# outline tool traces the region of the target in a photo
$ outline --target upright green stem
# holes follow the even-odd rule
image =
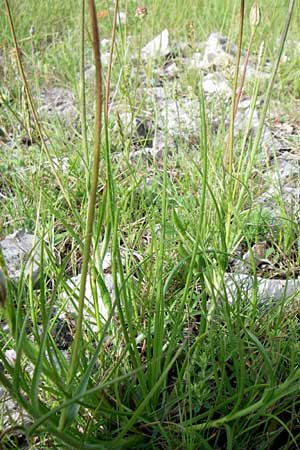
[[[16,58],[19,72],[23,85],[27,101],[29,105],[32,115],[34,122],[36,128],[41,141],[42,148],[45,153],[62,192],[68,205],[72,211],[75,211],[70,200],[70,198],[65,188],[62,180],[59,174],[58,169],[55,164],[50,154],[44,138],[44,136],[38,115],[34,105],[32,96],[29,87],[19,52],[19,48],[14,26],[10,8],[8,0],[4,0],[5,5],[9,22],[10,29],[14,44],[16,54]]]
[[[156,284],[156,300],[154,316],[154,338],[151,343],[153,347],[153,355],[151,367],[151,385],[154,386],[157,382],[161,373],[162,367],[162,354],[164,341],[165,325],[164,310],[164,303],[165,301],[163,289],[163,275],[165,252],[165,246],[166,228],[168,204],[167,191],[167,183],[168,179],[167,162],[168,162],[167,155],[167,149],[168,135],[166,134],[163,152],[163,178],[162,201],[162,210],[161,233],[157,261]],[[153,405],[156,405],[160,395],[155,395],[153,399]]]
[[[110,88],[111,70],[112,66],[113,54],[115,42],[116,26],[117,18],[118,4],[118,0],[115,0],[114,12],[113,19],[113,23],[111,41],[109,60],[108,68],[107,73],[106,79],[105,100],[105,120],[107,124],[108,116],[108,110],[109,96]]]
[[[234,118],[235,118],[240,100],[243,90],[246,76],[247,68],[249,60],[250,53],[255,33],[254,29],[251,33],[249,42],[245,59],[243,70],[242,77],[238,91],[236,95],[235,101],[234,112]]]
[[[227,147],[224,154],[224,164],[228,171],[231,176],[232,172],[233,147],[234,137],[234,132],[235,110],[236,94],[238,81],[239,69],[241,53],[242,43],[244,24],[244,0],[241,0],[240,13],[240,18],[239,37],[238,44],[236,61],[234,78],[233,83],[232,102],[231,109],[231,113],[229,133],[229,139]]]
[[[93,161],[91,188],[89,197],[88,212],[86,226],[82,269],[79,295],[78,316],[76,326],[76,332],[71,357],[71,361],[67,379],[67,384],[71,384],[76,372],[78,365],[78,358],[81,340],[84,302],[86,285],[90,255],[90,251],[95,212],[96,198],[100,160],[102,120],[102,73],[99,35],[97,21],[96,9],[94,0],[89,0],[89,5],[93,43],[93,49],[95,61],[96,75],[96,90],[95,135]],[[60,430],[65,428],[67,417],[67,410],[64,408],[60,422]]]
[[[109,152],[109,147],[108,126],[107,128],[108,120],[108,108],[110,88],[111,70],[112,66],[113,54],[115,43],[116,28],[118,5],[118,0],[115,0],[115,3],[113,19],[112,33],[110,50],[109,61],[106,79],[105,94],[105,107],[104,116],[105,124],[104,128],[105,134],[105,156],[107,168],[107,177],[108,197],[111,213],[111,218],[113,227],[115,223],[115,219],[114,212],[115,212],[113,186],[111,172],[111,164]]]
[[[234,133],[235,112],[236,98],[236,94],[238,81],[239,69],[241,53],[242,43],[244,24],[244,0],[241,0],[240,9],[240,19],[239,36],[235,70],[233,86],[231,112],[229,134],[229,139],[227,145],[225,149],[223,163],[228,172],[229,176],[228,183],[226,180],[224,175],[224,181],[227,185],[226,190],[224,185],[224,190],[227,194],[227,200],[226,198],[227,206],[226,235],[226,241],[228,244],[228,238],[230,234],[230,226],[232,210],[232,171],[233,155]]]
[[[242,77],[239,89],[235,100],[234,117],[236,115],[239,103],[243,89],[245,81],[246,71],[247,73],[247,67],[249,59],[251,49],[253,42],[254,36],[257,28],[260,22],[260,10],[259,5],[257,0],[255,0],[253,5],[250,11],[249,19],[250,21],[251,31],[250,38],[245,59]]]
[[[241,189],[239,195],[236,208],[239,209],[244,195],[249,177],[252,169],[255,156],[256,156],[260,141],[263,130],[265,120],[271,97],[276,76],[278,71],[279,65],[283,51],[287,36],[295,4],[295,0],[290,0],[289,7],[283,32],[281,36],[278,53],[273,70],[269,83],[266,94],[264,103],[262,109],[260,113],[260,120],[259,124],[254,141],[251,151],[249,161],[247,166],[245,169],[245,175]]]
[[[87,193],[90,187],[89,164],[88,144],[87,139],[87,131],[86,108],[86,102],[85,79],[85,0],[81,0],[80,32],[81,36],[80,41],[80,93],[81,115],[81,123],[82,141],[84,156],[85,160],[84,161],[86,172],[86,181]]]

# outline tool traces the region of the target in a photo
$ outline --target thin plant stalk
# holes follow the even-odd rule
[[[236,115],[239,103],[243,89],[244,86],[247,69],[250,53],[252,46],[256,30],[260,22],[260,11],[259,6],[257,0],[255,0],[250,12],[250,18],[249,16],[250,21],[251,31],[250,37],[246,54],[240,87],[236,96],[235,102],[234,117]]]
[[[278,53],[273,70],[266,94],[260,117],[260,121],[251,151],[247,166],[244,172],[245,173],[244,182],[240,191],[239,196],[237,203],[237,207],[239,209],[244,196],[247,182],[249,178],[253,165],[254,159],[257,153],[260,142],[261,137],[267,112],[272,94],[274,84],[276,76],[278,71],[279,65],[285,44],[295,4],[295,0],[290,0],[288,12],[286,18],[284,29],[281,36]]]
[[[153,348],[153,356],[151,368],[151,385],[155,385],[158,380],[161,373],[161,363],[164,341],[164,303],[165,303],[163,287],[163,275],[165,252],[165,244],[166,228],[168,203],[167,190],[167,158],[168,154],[167,149],[168,135],[166,130],[163,160],[163,178],[162,201],[162,209],[161,232],[157,262],[156,284],[157,282],[156,294],[154,326],[154,338],[152,342]],[[160,396],[156,395],[153,400],[155,406]]]
[[[227,209],[226,232],[226,241],[227,243],[230,235],[230,227],[232,211],[232,175],[234,134],[235,112],[236,98],[236,94],[238,81],[240,61],[242,44],[244,25],[244,14],[245,4],[244,0],[241,0],[240,7],[240,18],[239,35],[236,61],[234,78],[233,83],[232,98],[231,113],[229,129],[229,139],[224,153],[223,164],[229,175],[228,184],[226,191],[228,193],[226,201],[228,206]],[[224,182],[226,182],[225,177],[224,175]]]
[[[114,214],[115,210],[110,158],[110,152],[108,130],[108,108],[110,87],[110,83],[112,64],[115,41],[117,15],[118,7],[118,0],[116,0],[114,9],[112,33],[108,66],[105,87],[104,127],[105,142],[104,149],[104,153],[106,165],[106,186],[103,198],[102,208],[99,216],[97,225],[98,229],[94,239],[93,239],[95,251],[95,264],[91,267],[92,282],[95,295],[93,294],[96,319],[99,332],[101,331],[102,325],[100,318],[97,296],[97,275],[96,266],[102,277],[103,273],[102,266],[103,260],[107,251],[111,234],[112,223],[114,223]],[[102,239],[101,252],[98,250],[102,224],[106,208],[106,204],[111,213],[111,223],[108,222]],[[106,309],[111,309],[111,300],[103,295]]]
[[[15,30],[8,0],[4,0],[5,5],[9,22],[10,29],[14,44],[16,57],[18,68],[20,74],[24,89],[31,112],[33,117],[34,123],[41,141],[42,147],[46,155],[50,165],[56,178],[62,192],[71,210],[74,211],[70,198],[65,188],[62,180],[59,174],[58,168],[55,163],[52,159],[45,141],[40,121],[37,114],[36,110],[34,106],[33,99],[30,91],[29,86],[25,73],[19,52],[19,48]]]
[[[85,0],[81,0],[80,28],[80,88],[81,120],[81,124],[82,142],[84,157],[84,161],[86,173],[86,183],[87,193],[89,190],[90,186],[89,155],[88,151],[87,130],[86,102],[86,97],[85,74],[85,6],[86,4]]]
[[[118,0],[115,0],[113,19],[112,33],[111,38],[110,52],[109,57],[109,62],[107,72],[106,80],[105,97],[105,119],[107,125],[108,117],[108,106],[109,102],[110,86],[111,74],[113,55],[115,43],[116,27],[117,20],[118,4]]]
[[[245,4],[244,0],[241,0],[240,7],[240,16],[239,37],[238,41],[236,62],[235,69],[233,84],[231,113],[230,122],[229,135],[229,139],[224,155],[224,165],[228,170],[230,176],[232,172],[233,149],[234,135],[235,108],[236,100],[236,94],[238,82],[239,69],[241,54],[242,43],[244,26],[244,14]]]
[[[242,172],[245,165],[245,156],[244,158],[247,143],[247,139],[249,135],[250,129],[258,95],[259,88],[260,84],[260,79],[259,81],[258,73],[261,68],[263,56],[264,48],[263,42],[260,47],[258,58],[257,69],[257,75],[255,85],[253,90],[252,99],[251,106],[250,104],[249,118],[246,129],[244,134],[243,141],[241,149],[241,154],[239,158],[238,167],[236,172],[237,176],[234,187],[233,194],[233,198],[235,198],[237,193],[238,187],[240,183],[239,177]]]
[[[84,245],[82,271],[81,276],[78,304],[78,316],[76,324],[76,331],[74,340],[74,344],[72,348],[70,368],[67,375],[68,384],[71,384],[76,372],[78,365],[78,358],[82,334],[82,329],[84,302],[87,276],[90,257],[90,251],[95,213],[97,188],[100,162],[101,144],[102,120],[102,103],[103,99],[102,90],[102,74],[101,59],[99,35],[96,9],[94,0],[88,0],[90,14],[93,43],[93,49],[95,61],[96,77],[96,90],[95,135],[93,161],[91,185],[88,208],[88,213],[86,223],[85,241]],[[64,409],[60,419],[60,429],[63,430],[67,422],[67,409]]]
[[[205,111],[204,96],[203,90],[200,90],[199,95],[200,107],[201,133],[201,137],[200,141],[202,142],[201,148],[202,160],[204,168],[202,175],[202,184],[205,188],[200,195],[202,195],[200,203],[201,207],[199,213],[199,222],[196,237],[193,245],[189,268],[186,277],[185,284],[178,308],[178,312],[173,329],[174,331],[169,344],[169,348],[166,355],[166,365],[172,356],[171,350],[174,348],[177,337],[177,330],[180,329],[180,325],[184,317],[185,308],[188,304],[190,291],[192,282],[193,272],[199,252],[199,248],[201,244],[201,239],[204,232],[205,220],[205,198],[203,198],[209,188],[208,181],[208,148],[207,135]],[[207,326],[207,319],[201,321],[201,332],[204,332]],[[203,306],[206,310],[206,301],[204,295]],[[203,254],[202,262],[205,264],[206,255]]]
[[[234,113],[234,117],[235,117],[237,113],[238,107],[244,87],[247,68],[249,60],[250,53],[252,46],[256,29],[255,29],[251,31],[251,33],[247,50],[243,68],[242,77],[235,101]]]
[[[130,321],[131,313],[129,302],[127,298],[122,266],[119,247],[119,232],[118,228],[119,218],[119,212],[115,200],[114,187],[114,183],[112,171],[109,141],[108,136],[107,118],[105,117],[105,124],[104,128],[105,136],[105,142],[104,149],[105,153],[108,207],[110,215],[110,221],[105,233],[103,249],[100,260],[101,264],[106,250],[110,232],[112,235],[112,240],[111,244],[112,250],[112,272],[117,309],[125,340],[128,346],[129,353],[133,363],[134,367],[138,367],[137,375],[144,397],[148,394],[144,377],[141,369],[141,365],[138,351],[135,344],[135,331],[133,325]],[[117,17],[118,5],[118,1],[116,1],[114,11],[112,38],[110,53],[109,66],[111,69],[112,65],[113,51],[115,41],[115,26]],[[108,114],[108,104],[110,84],[110,69],[109,70],[109,77],[106,81],[106,107],[105,116]],[[122,292],[122,299],[124,304],[121,304],[121,290]],[[121,288],[118,287],[120,283]]]

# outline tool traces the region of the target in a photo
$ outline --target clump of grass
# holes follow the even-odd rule
[[[224,276],[231,254],[242,238],[251,243],[261,238],[267,230],[261,216],[247,215],[244,210],[250,197],[248,184],[259,144],[261,128],[252,147],[232,153],[232,165],[238,168],[228,187],[224,182],[222,159],[223,146],[213,154],[214,144],[208,132],[205,98],[199,82],[194,85],[200,104],[200,126],[199,152],[195,158],[182,158],[180,167],[169,168],[167,144],[163,151],[163,163],[149,186],[144,183],[149,171],[139,172],[133,168],[120,174],[112,162],[111,149],[113,145],[107,119],[111,74],[107,72],[105,101],[103,93],[95,3],[89,0],[96,66],[95,135],[91,138],[85,112],[85,98],[82,90],[82,144],[75,139],[64,148],[74,154],[69,173],[42,174],[30,183],[39,182],[40,191],[30,198],[36,207],[36,214],[31,214],[32,226],[41,245],[40,287],[34,291],[32,282],[23,276],[17,285],[8,279],[8,296],[5,312],[10,324],[10,333],[1,330],[1,383],[18,403],[33,419],[23,431],[28,441],[39,438],[38,444],[72,449],[179,448],[289,448],[298,442],[299,332],[299,317],[292,300],[283,299],[275,305],[259,309],[239,289],[234,304],[227,301]],[[67,300],[78,306],[72,350],[62,352],[53,332]],[[94,303],[91,308],[96,324],[96,330],[83,320],[87,274],[93,279]],[[292,0],[270,87],[266,95],[261,122],[262,127],[294,4]],[[115,297],[110,299],[101,263],[109,248],[111,255],[111,268]],[[67,283],[66,274],[81,268],[80,294],[78,298]],[[84,3],[81,4],[81,83],[84,90]],[[105,300],[109,319],[100,318],[97,300],[97,287]],[[8,348],[16,349],[16,361],[12,364],[4,354]],[[52,162],[59,139],[45,156]],[[159,5],[155,3],[147,16],[154,22],[154,9]],[[92,140],[95,155],[91,163],[89,152]],[[8,428],[1,436],[2,444],[11,432]],[[126,84],[121,87],[127,98],[131,95]],[[58,243],[65,248],[57,259]],[[20,205],[23,197],[19,191],[15,201]],[[37,126],[42,140],[45,131]],[[24,72],[22,78],[24,85],[28,81]],[[228,195],[232,203],[228,206],[225,201]],[[72,319],[67,323],[72,331]],[[116,1],[114,21],[118,10]]]

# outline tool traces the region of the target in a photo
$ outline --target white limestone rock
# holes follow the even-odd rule
[[[65,122],[69,123],[75,120],[78,116],[78,111],[75,105],[75,100],[73,94],[69,89],[58,87],[49,87],[51,88],[46,88],[41,91],[40,102],[40,106],[38,109],[39,114],[49,119],[57,118]]]
[[[203,77],[203,89],[205,94],[224,94],[227,96],[231,96],[232,94],[232,90],[229,85],[225,77],[222,73],[218,72],[214,72],[216,73],[210,73]]]
[[[35,238],[33,234],[29,234],[22,230],[19,230],[9,235],[0,242],[1,249],[5,260],[9,277],[13,280],[18,281],[23,271],[25,276],[29,275],[31,263],[32,265],[32,275],[34,280],[38,278],[39,272],[39,247],[38,242],[35,242]]]
[[[300,279],[290,279],[286,280],[280,279],[265,279],[257,276],[257,296],[258,302],[264,304],[269,303],[293,296],[299,301],[300,297]],[[230,303],[233,303],[238,297],[240,295],[244,298],[251,300],[253,294],[254,284],[254,277],[251,275],[239,273],[225,274],[225,288],[227,297]]]
[[[102,279],[97,279],[94,287],[91,275],[88,274],[86,282],[85,298],[84,313],[83,311],[84,320],[90,329],[96,332],[98,331],[96,316],[95,302],[97,302],[101,323],[105,322],[108,318],[115,299],[114,281],[111,271],[111,253],[107,252],[102,264]],[[78,298],[80,289],[81,273],[68,281],[66,291],[63,293],[62,298],[64,303],[64,309],[61,316],[70,316],[75,319],[78,311]],[[124,264],[124,260],[122,257],[122,261]]]
[[[167,56],[170,52],[171,50],[169,44],[169,33],[167,29],[166,29],[162,31],[162,33],[157,36],[152,40],[145,45],[141,51],[141,55],[144,60],[159,58],[163,58]]]
[[[212,67],[219,67],[231,65],[234,61],[234,57],[237,50],[234,44],[229,45],[226,37],[217,32],[213,32],[209,37],[207,41],[205,46],[202,64],[199,65],[204,69],[208,69]]]

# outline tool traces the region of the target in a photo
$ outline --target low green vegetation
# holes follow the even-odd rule
[[[0,262],[7,279],[7,297],[1,312],[0,383],[27,416],[8,425],[6,416],[0,417],[0,447],[39,449],[217,449],[290,450],[299,448],[300,325],[297,295],[262,303],[257,288],[260,278],[296,278],[300,267],[299,218],[288,208],[281,189],[271,209],[255,201],[266,189],[264,150],[259,139],[264,121],[290,127],[288,146],[297,150],[299,86],[299,16],[283,1],[260,0],[261,21],[256,26],[249,60],[267,67],[274,78],[245,80],[241,97],[250,99],[249,115],[254,112],[257,97],[262,101],[260,123],[255,137],[243,130],[235,134],[229,103],[202,92],[203,71],[185,65],[179,57],[180,76],[166,81],[157,69],[164,70],[165,60],[142,60],[142,46],[167,27],[171,43],[187,42],[189,58],[214,30],[220,32],[237,45],[242,1],[200,0],[149,0],[143,5],[123,0],[119,2],[118,12],[126,12],[126,24],[117,27],[111,76],[105,60],[111,45],[101,45],[103,69],[100,95],[95,95],[95,80],[88,79],[88,70],[93,65],[95,48],[90,19],[90,0],[83,10],[80,2],[5,1],[6,13],[0,16],[1,41],[0,52],[0,240],[20,228],[34,234],[40,268],[38,280],[23,267],[18,281],[9,279],[2,256]],[[198,101],[197,138],[188,139],[184,127],[171,146],[172,131],[167,118],[163,124],[156,101],[140,88],[157,86],[157,79],[172,100],[189,99]],[[253,289],[246,292],[237,284],[233,299],[226,286],[226,277],[249,250]],[[65,88],[71,96],[66,116],[43,112],[43,93],[54,87]],[[111,39],[114,15],[111,2],[95,2],[100,38]],[[252,246],[264,242],[269,269],[255,267]],[[244,58],[251,34],[249,14],[253,2],[246,2],[243,39],[240,48]],[[162,138],[161,155],[148,162],[143,153],[160,131]],[[16,52],[7,6],[9,6],[20,52]],[[241,87],[241,76],[234,79],[234,66],[230,70],[230,83]],[[137,6],[148,7],[146,17],[136,17]],[[81,274],[81,286],[76,288],[70,279]],[[149,125],[137,122],[144,111]],[[13,361],[8,358],[7,350],[15,350]],[[220,118],[217,131],[213,125],[216,115]],[[277,158],[274,150],[266,165]],[[84,287],[93,293],[85,299]],[[103,310],[97,299],[103,298]]]

